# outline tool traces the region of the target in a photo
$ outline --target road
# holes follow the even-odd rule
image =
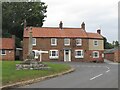
[[[73,72],[69,74],[64,75],[50,79],[39,82],[32,84],[20,87],[21,88],[118,88],[118,64],[110,63],[82,63],[76,62],[73,62],[69,63],[65,63],[70,65],[75,68],[76,68],[75,72]]]

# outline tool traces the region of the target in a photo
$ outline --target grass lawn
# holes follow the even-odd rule
[[[40,77],[49,75],[60,72],[70,69],[70,66],[63,64],[57,64],[50,62],[44,62],[50,67],[52,68],[49,70],[16,70],[16,66],[15,65],[21,62],[19,61],[3,61],[2,64],[2,84],[4,85],[14,83],[20,81],[28,80],[31,79]]]

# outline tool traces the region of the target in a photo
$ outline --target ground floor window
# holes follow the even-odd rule
[[[2,55],[6,55],[6,50],[2,49],[1,51],[0,49],[0,54]]]
[[[83,50],[75,50],[75,58],[83,58],[84,57]]]
[[[49,58],[52,59],[58,59],[59,54],[58,56],[59,53],[58,50],[50,50],[50,54]]]
[[[93,58],[99,58],[99,52],[97,51],[93,51]]]

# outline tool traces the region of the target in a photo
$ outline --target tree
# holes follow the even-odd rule
[[[47,12],[46,8],[47,10],[47,4],[46,6],[44,2],[3,2],[2,5],[2,36],[5,37],[11,37],[9,36],[14,35],[21,40],[23,39],[23,33],[24,27],[24,23],[23,23],[25,19],[27,22],[27,26],[41,27],[42,26],[44,21],[46,21],[43,19],[47,16],[46,15],[45,13]]]
[[[104,38],[104,49],[111,49],[115,47],[110,43],[108,42],[107,41],[106,37],[102,37]]]
[[[115,41],[114,47],[118,47],[120,45],[118,41]]]

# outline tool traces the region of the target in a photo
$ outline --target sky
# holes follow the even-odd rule
[[[89,32],[95,32],[98,30],[96,29],[101,29],[101,31],[102,35],[106,37],[108,41],[112,43],[112,41],[118,40],[118,4],[119,0],[40,0],[44,2],[48,5],[46,16],[47,14],[47,18],[45,18],[45,23],[44,21],[43,27],[57,27],[59,26],[59,22],[62,21],[63,23],[63,27],[77,28],[81,27],[81,23],[84,22],[85,22],[86,27],[86,31]]]

